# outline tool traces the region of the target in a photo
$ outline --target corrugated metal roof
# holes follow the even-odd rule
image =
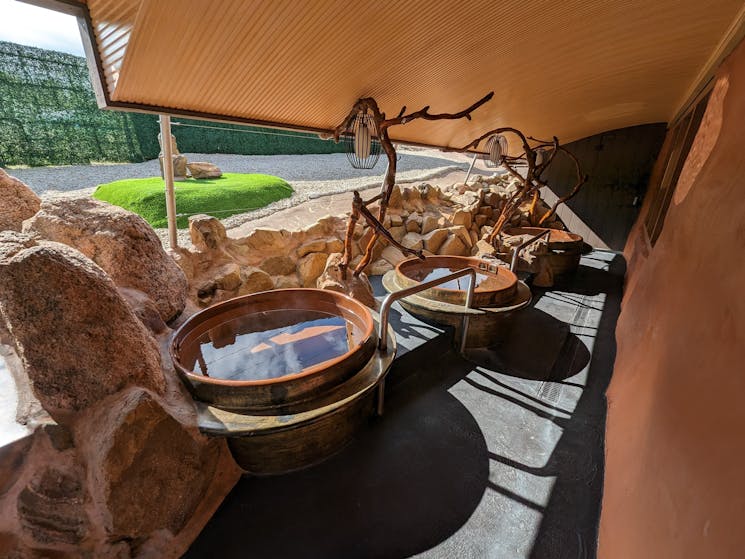
[[[404,104],[412,111],[430,104],[432,112],[456,112],[493,90],[496,97],[473,114],[473,121],[414,122],[390,130],[395,140],[460,148],[479,134],[497,126],[512,125],[540,138],[556,135],[566,142],[610,129],[670,119],[743,8],[741,0],[631,0],[620,2],[593,0],[467,0],[462,2],[413,0],[344,1],[246,0],[87,0],[109,93],[113,102],[147,105],[324,130],[332,129],[343,120],[357,98],[372,96],[386,113],[396,114]]]

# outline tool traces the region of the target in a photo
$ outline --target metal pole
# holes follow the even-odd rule
[[[171,126],[170,115],[160,115],[159,119],[162,142],[163,160],[163,170],[165,185],[166,206],[169,235],[169,244],[172,249],[178,248],[176,218],[176,210],[174,182],[173,157],[171,139]]]
[[[472,161],[469,167],[465,180],[464,179],[464,184],[467,184],[469,178],[473,168],[476,160],[478,156],[478,154],[474,154],[473,160]]]
[[[392,305],[395,301],[458,278],[468,275],[469,279],[468,289],[466,294],[465,309],[471,308],[477,277],[475,269],[471,268],[464,268],[449,275],[415,285],[389,294],[383,301],[381,306],[378,335],[378,351],[387,351],[389,313]],[[378,385],[377,415],[383,415],[384,401],[385,378]],[[461,339],[461,352],[465,347],[468,323],[468,314],[464,311],[463,328]]]
[[[511,262],[510,271],[514,273],[516,270],[519,253],[522,249],[543,237],[551,232],[551,229],[546,229],[541,233],[530,238],[518,246],[514,248]]]

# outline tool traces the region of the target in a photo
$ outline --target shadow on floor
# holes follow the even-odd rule
[[[488,453],[481,431],[468,410],[444,389],[469,369],[457,356],[444,355],[448,379],[437,375],[401,382],[387,400],[386,412],[340,453],[318,466],[284,476],[260,478],[245,477],[237,485],[185,557],[320,558],[404,558],[428,549],[450,536],[467,521],[478,504],[488,482]]]
[[[467,360],[450,349],[452,333],[421,328],[403,315],[390,318],[399,335],[422,336],[421,344],[395,361],[388,386],[385,416],[372,422],[351,444],[326,462],[300,472],[269,478],[244,477],[234,488],[185,557],[328,558],[404,558],[419,554],[428,558],[529,557],[537,559],[586,558],[595,557],[604,468],[605,392],[610,380],[615,354],[614,330],[620,307],[624,263],[618,256],[591,255],[570,282],[554,290],[534,290],[534,303],[515,326],[508,345],[469,353]]]

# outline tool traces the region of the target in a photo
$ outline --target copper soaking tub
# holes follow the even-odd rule
[[[395,354],[395,340],[390,349],[378,350],[377,320],[372,311],[360,302],[337,292],[314,289],[284,289],[243,296],[214,305],[190,317],[173,336],[170,349],[174,365],[196,402],[200,429],[207,434],[225,436],[236,460],[246,471],[261,474],[274,474],[301,468],[324,459],[349,440],[358,426],[374,413],[376,388],[387,372]]]

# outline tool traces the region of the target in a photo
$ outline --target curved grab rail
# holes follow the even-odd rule
[[[464,308],[471,308],[477,278],[476,271],[471,267],[462,269],[451,274],[391,293],[384,299],[381,306],[378,336],[378,351],[387,351],[389,314],[392,305],[395,301],[467,275],[469,276],[469,281]],[[383,410],[385,379],[378,385],[378,396],[377,411],[378,415],[383,415]],[[464,319],[461,338],[461,352],[465,346],[468,323],[468,315],[464,313]]]

